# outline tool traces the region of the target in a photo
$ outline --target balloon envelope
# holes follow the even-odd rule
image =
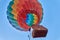
[[[29,31],[29,29],[33,26],[31,25],[38,24],[41,22],[42,16],[42,7],[40,3],[39,4],[37,0],[12,0],[9,4],[7,8],[7,17],[11,25],[17,29],[21,30],[22,31]]]

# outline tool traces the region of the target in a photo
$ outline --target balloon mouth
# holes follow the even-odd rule
[[[39,23],[41,20],[40,21],[41,17],[40,19],[40,14],[38,13],[34,10],[23,10],[18,13],[17,21],[20,27],[21,27],[28,31],[32,26],[34,24],[39,24]]]

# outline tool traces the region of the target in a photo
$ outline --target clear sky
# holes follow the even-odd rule
[[[42,40],[40,39],[45,40],[60,40],[60,0],[40,0],[38,1],[42,4],[43,10],[43,14],[44,12],[42,23],[41,21],[41,25],[44,25],[47,29],[48,27],[48,33],[46,37],[47,38],[35,38],[37,39],[32,38],[32,37],[31,35],[31,40]],[[11,0],[0,0],[0,40],[28,40],[28,36],[29,32],[25,32],[19,31],[12,27],[10,23],[8,22],[6,13],[7,7],[9,3]]]

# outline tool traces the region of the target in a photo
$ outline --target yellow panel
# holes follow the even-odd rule
[[[12,9],[15,10],[21,11],[19,10],[23,9],[22,5],[18,5],[18,6],[14,4],[13,6],[12,4]]]
[[[17,8],[15,4],[13,4],[12,7],[13,10],[17,10],[15,9]]]
[[[35,19],[33,24],[36,24],[37,23],[37,19],[36,21]]]
[[[38,19],[37,15],[33,14],[34,16],[34,20],[37,20]]]
[[[37,15],[33,14],[34,16],[34,23],[32,24],[36,24],[38,22],[38,18]]]
[[[20,2],[18,0],[14,0],[15,5],[16,4]]]
[[[15,17],[13,18],[17,20],[17,16],[13,16]]]
[[[34,20],[38,20],[38,17],[34,17]]]
[[[12,14],[14,15],[14,19],[18,20],[17,19],[17,12],[14,10],[12,10]]]
[[[32,15],[37,16],[35,14]]]
[[[17,16],[17,12],[14,10],[12,10],[12,14],[15,16]]]

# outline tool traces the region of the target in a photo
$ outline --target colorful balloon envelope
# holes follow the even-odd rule
[[[40,24],[40,23],[42,19],[42,14],[43,16],[42,11],[42,7],[40,3],[36,0],[14,0],[10,1],[10,2],[7,8],[7,17],[11,25],[17,29],[23,31],[29,31],[29,30],[32,26],[32,25],[36,24]]]

